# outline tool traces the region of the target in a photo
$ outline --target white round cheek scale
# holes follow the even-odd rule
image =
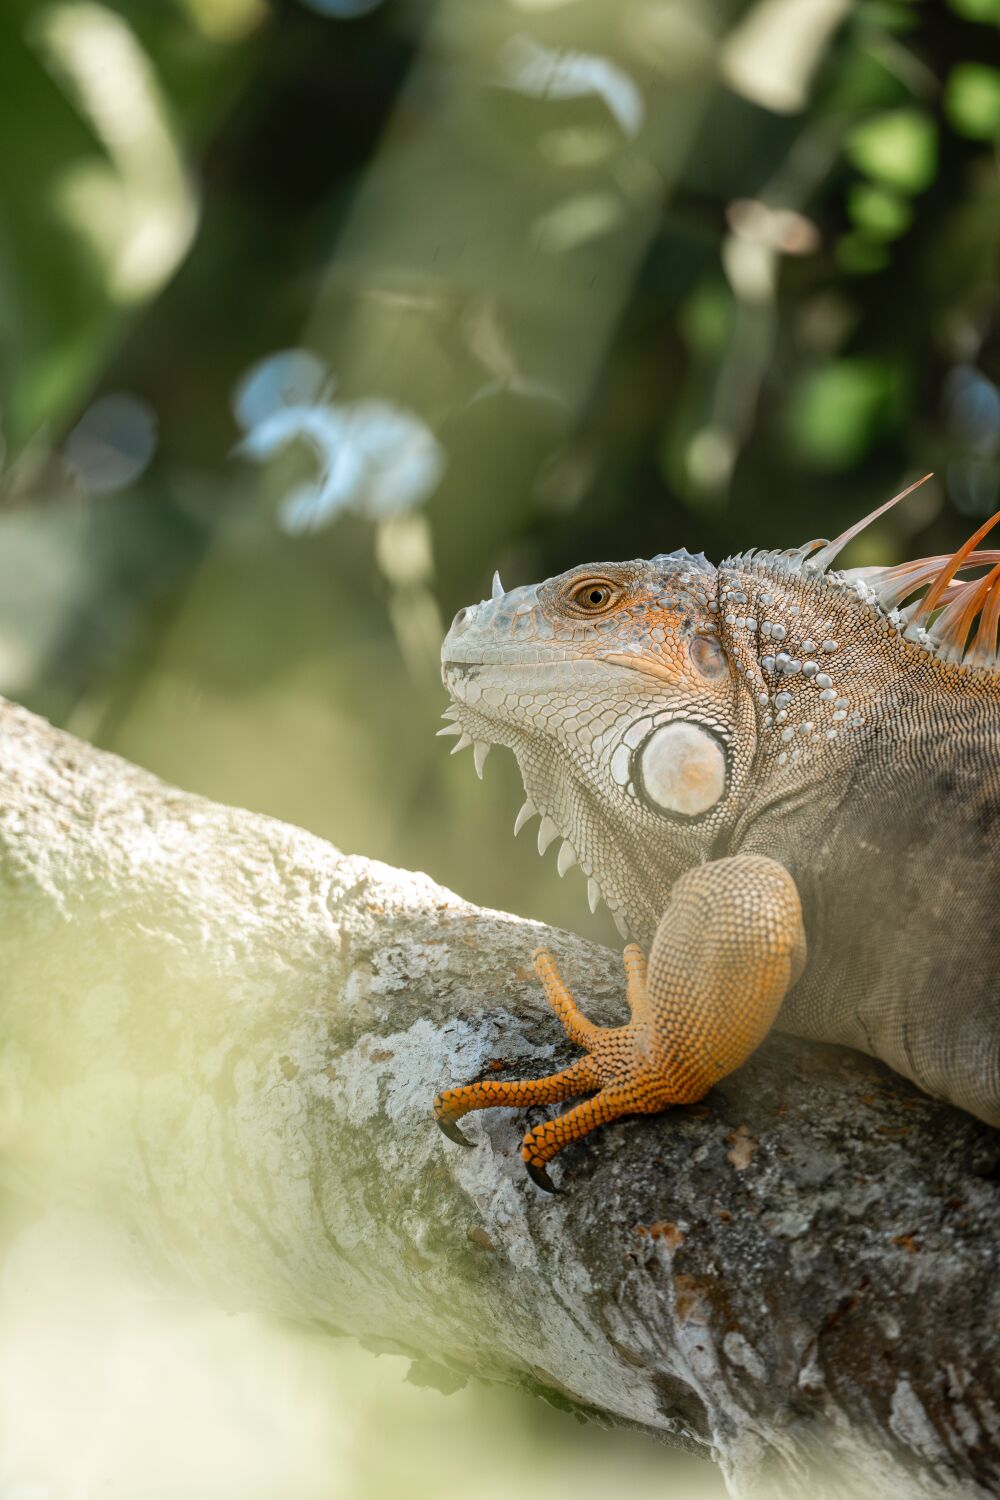
[[[698,725],[685,721],[677,721],[662,726],[649,736],[639,750],[638,757],[643,787],[650,802],[666,811],[696,817],[713,807],[724,795],[726,780],[726,762],[723,750],[716,738]]]

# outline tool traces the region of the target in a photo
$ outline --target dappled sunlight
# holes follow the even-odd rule
[[[321,15],[341,20],[353,20],[367,15],[377,9],[384,0],[303,0],[308,7]]]
[[[268,0],[179,0],[181,4],[202,34],[213,42],[230,43],[238,42],[264,23],[270,14]]]
[[[174,270],[191,243],[197,223],[196,204],[152,69],[130,27],[119,15],[93,0],[82,3],[59,3],[42,7],[33,21],[33,32],[55,75],[64,81],[107,153],[108,166],[93,160],[68,166],[54,191],[67,219],[88,239],[104,262],[109,292],[124,303],[143,298],[159,287]]]
[[[729,84],[748,99],[769,109],[783,113],[793,113],[804,108],[812,80],[832,35],[851,11],[851,0],[755,0],[724,42],[721,52],[722,73]]]
[[[601,99],[623,132],[629,136],[637,136],[645,116],[645,106],[639,89],[626,72],[608,58],[569,51],[559,51],[539,45],[529,37],[519,34],[510,38],[501,49],[498,56],[500,75],[508,87],[542,99],[571,99],[594,95]]]
[[[360,401],[339,409],[334,405],[288,407],[264,419],[250,430],[239,449],[240,453],[260,463],[296,440],[303,439],[315,450],[320,470],[320,481],[302,486],[282,500],[279,514],[283,527],[292,534],[317,529],[349,507],[372,519],[383,519],[420,503],[433,491],[444,469],[444,454],[426,426],[411,414],[380,400]]]
[[[94,494],[108,493],[128,487],[142,475],[154,455],[157,441],[157,424],[155,415],[147,403],[130,394],[109,394],[92,403],[68,434],[62,447],[62,456],[80,487]]]
[[[257,364],[244,378],[233,395],[234,414],[247,432],[236,452],[261,464],[293,443],[305,442],[316,456],[318,480],[301,485],[280,499],[279,522],[291,535],[319,529],[348,508],[371,520],[384,520],[424,502],[440,482],[446,463],[444,451],[425,424],[412,414],[382,400],[364,400],[342,405],[328,399],[335,385],[320,357],[300,349],[271,356]]]

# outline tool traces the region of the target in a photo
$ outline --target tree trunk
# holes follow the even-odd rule
[[[225,1306],[262,1309],[409,1352],[444,1387],[471,1373],[540,1390],[599,1420],[633,1424],[712,1454],[737,1495],[812,1495],[820,1473],[835,1493],[980,1496],[995,1492],[1000,1471],[997,1249],[1000,1232],[1000,1133],[935,1101],[860,1055],[777,1037],[698,1105],[608,1127],[557,1159],[558,1197],[541,1194],[525,1176],[517,1144],[532,1115],[497,1110],[469,1118],[470,1152],[450,1144],[434,1126],[429,1103],[440,1086],[482,1077],[544,1074],[573,1057],[527,965],[532,945],[550,945],[583,1006],[600,1022],[623,1017],[619,956],[569,935],[467,904],[427,878],[340,853],[301,830],[187,795],[7,704],[0,704],[0,877],[3,881],[0,1024],[0,1140],[5,1183],[51,1202],[80,1206],[125,1227],[159,1269]]]

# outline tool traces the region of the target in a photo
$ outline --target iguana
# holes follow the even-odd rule
[[[879,569],[832,569],[841,548],[914,485],[833,540],[730,557],[718,567],[683,550],[644,560],[586,565],[534,586],[504,590],[495,576],[492,599],[458,611],[442,647],[442,677],[452,700],[446,730],[472,746],[479,775],[491,744],[509,746],[518,761],[527,797],[514,828],[539,815],[538,851],[559,839],[558,872],[582,866],[592,909],[603,896],[624,938],[629,1024],[597,1027],[578,1010],[548,953],[537,949],[532,959],[549,1003],[583,1056],[551,1077],[525,1081],[487,1080],[447,1089],[434,1100],[436,1119],[452,1140],[465,1141],[455,1122],[470,1110],[591,1097],[527,1132],[521,1154],[535,1183],[552,1191],[547,1165],[562,1147],[609,1120],[697,1100],[752,1053],[771,1027],[863,1049],[914,1082],[996,1126],[1000,1120],[1000,551],[976,551],[995,515],[958,552]]]

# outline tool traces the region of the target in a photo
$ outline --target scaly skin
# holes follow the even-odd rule
[[[593,1097],[528,1131],[521,1153],[536,1183],[551,1188],[546,1166],[563,1146],[612,1119],[698,1099],[753,1051],[779,1015],[786,1030],[861,1046],[928,1089],[1000,1125],[1000,1012],[993,985],[1000,840],[1000,689],[995,636],[1000,609],[992,583],[951,583],[946,558],[912,566],[918,583],[932,582],[930,606],[946,605],[928,632],[894,608],[912,585],[899,569],[866,576],[827,572],[839,542],[731,559],[718,570],[684,552],[631,563],[588,565],[534,587],[517,589],[459,613],[442,648],[443,677],[454,703],[449,730],[475,742],[477,770],[494,742],[513,749],[528,793],[524,815],[540,814],[539,851],[561,834],[560,873],[579,862],[592,898],[600,891],[624,934],[651,946],[648,977],[639,947],[625,950],[630,1022],[616,1029],[593,1026],[576,1007],[547,953],[533,956],[549,1002],[584,1056],[550,1079],[474,1082],[444,1091],[435,1102],[436,1118],[452,1139],[463,1140],[455,1122],[472,1109],[549,1103],[593,1092]],[[964,662],[966,634],[979,611],[983,627]],[[1000,564],[1000,553],[972,553],[963,564]]]

